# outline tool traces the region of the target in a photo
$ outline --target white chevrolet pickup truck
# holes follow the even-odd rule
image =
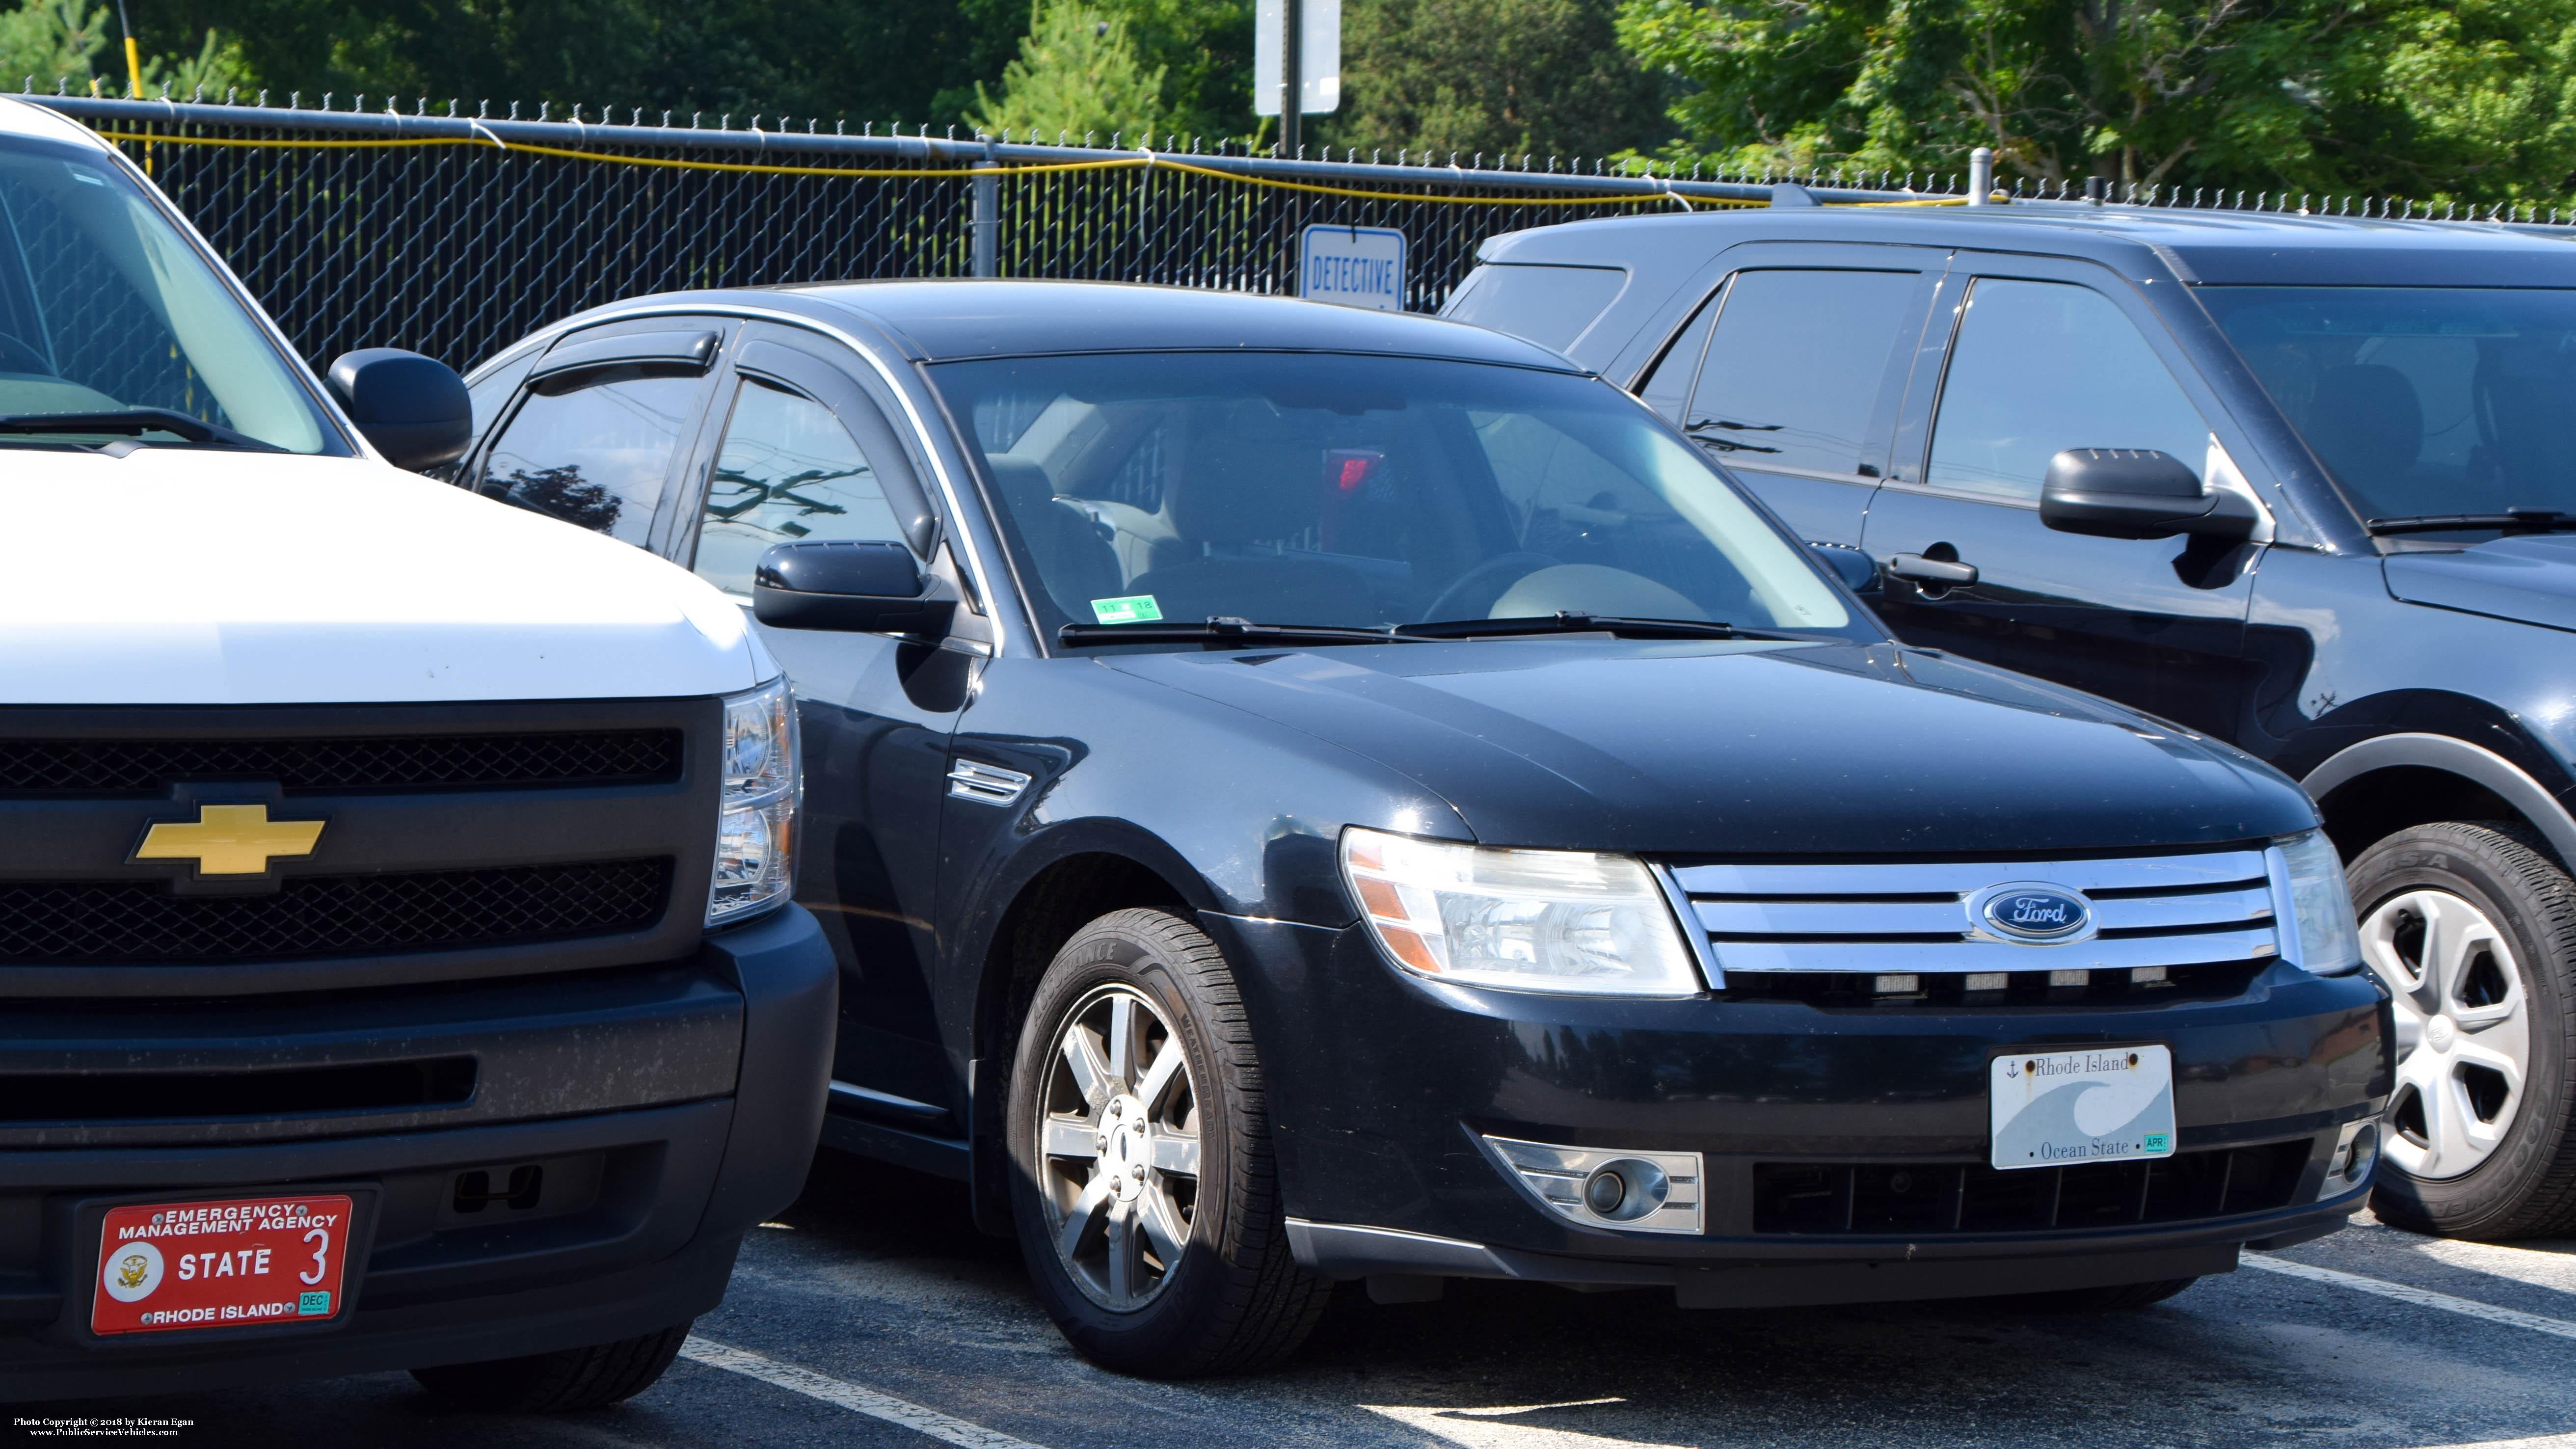
[[[797,785],[793,706],[780,673],[723,594],[642,550],[421,477],[463,450],[469,430],[464,384],[437,361],[384,348],[350,354],[314,377],[215,255],[130,162],[83,128],[31,106],[0,100],[0,1400],[64,1399],[392,1369],[484,1406],[546,1411],[611,1403],[652,1383],[725,1288],[741,1236],[796,1196],[821,1124],[837,992],[829,948],[789,893]]]

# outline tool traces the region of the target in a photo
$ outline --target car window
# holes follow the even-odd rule
[[[1699,307],[1696,313],[1638,388],[1639,397],[1658,412],[1678,425],[1683,421],[1684,406],[1698,369],[1719,308],[1713,296]]]
[[[1696,440],[1738,467],[1782,466],[1854,475],[1868,450],[1867,429],[1900,332],[1912,317],[1917,273],[1826,270],[1754,270],[1737,274],[1721,301],[1716,326],[1683,423]]]
[[[541,390],[528,396],[496,441],[485,467],[480,492],[641,546],[646,544],[686,422],[702,380],[694,375],[628,376],[560,390]]]
[[[1495,330],[1561,351],[1571,347],[1619,294],[1628,276],[1624,269],[1558,266],[1491,265],[1479,269],[1443,312],[1446,317]]]
[[[2195,289],[2281,410],[2370,519],[2499,513],[2524,507],[2576,512],[2576,481],[2565,464],[2576,444],[2576,292],[2560,289],[2325,286],[2222,286]]]
[[[710,481],[693,571],[730,593],[747,597],[760,554],[775,544],[809,540],[900,541],[904,535],[883,495],[875,469],[848,427],[825,405],[759,379],[745,379],[738,389]]]
[[[1313,354],[1119,354],[949,363],[933,368],[953,414],[970,418],[1015,557],[1041,606],[1042,626],[1235,616],[1262,622],[1366,626],[1582,612],[1808,629],[1863,629],[1810,562],[1698,454],[1618,391],[1592,379],[1529,369],[1420,359]]]
[[[295,362],[269,339],[257,318],[130,175],[88,150],[20,134],[0,133],[0,415],[131,413],[140,410],[179,414],[296,453],[337,451],[338,443]],[[135,431],[129,426],[96,434],[22,433],[0,435],[0,450],[60,447],[66,442]],[[140,435],[158,445],[183,431],[145,427]]]
[[[2078,447],[2162,450],[2199,472],[2206,464],[2209,427],[2141,334],[2113,302],[2088,288],[2071,284],[1980,277],[1972,287],[1943,383],[1926,481],[1937,487],[2036,503],[2048,462],[2059,451]]]

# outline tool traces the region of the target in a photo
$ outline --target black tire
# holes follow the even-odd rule
[[[2094,1313],[2142,1309],[2178,1295],[2199,1281],[2196,1276],[2178,1279],[2021,1295],[2006,1300],[2017,1310],[2044,1312]]]
[[[1233,975],[1217,946],[1193,925],[1165,912],[1132,908],[1105,915],[1082,928],[1061,949],[1042,978],[1022,1028],[1008,1095],[1014,1219],[1026,1263],[1043,1306],[1078,1352],[1107,1369],[1143,1377],[1174,1378],[1258,1370],[1288,1355],[1304,1340],[1330,1299],[1330,1285],[1302,1271],[1291,1256],[1274,1166],[1262,1073]],[[1198,1151],[1184,1246],[1141,1306],[1126,1312],[1106,1307],[1075,1281],[1049,1230],[1050,1199],[1042,1197],[1039,1116],[1065,1028],[1122,988],[1158,1011],[1187,1068]]]
[[[484,1410],[517,1413],[558,1413],[606,1407],[632,1397],[654,1384],[674,1361],[692,1326],[684,1324],[661,1331],[611,1343],[509,1359],[412,1370],[413,1377],[425,1388],[446,1399]]]
[[[2490,1240],[2559,1235],[2576,1228],[2576,1095],[2569,1067],[2576,1056],[2576,886],[2531,833],[2518,824],[2442,822],[2399,830],[2362,851],[2347,870],[2357,913],[2366,923],[2376,909],[2408,891],[2431,890],[2457,895],[2485,914],[2506,940],[2526,1003],[2529,1047],[2523,1087],[2510,1124],[2490,1155],[2461,1175],[2435,1179],[2412,1177],[2389,1156],[2398,1134],[2411,1128],[2407,1088],[2393,1096],[2370,1206],[2383,1221],[2421,1233]]]

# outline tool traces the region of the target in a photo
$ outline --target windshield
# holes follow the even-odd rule
[[[304,453],[324,451],[330,436],[322,415],[241,302],[133,182],[105,159],[77,147],[0,133],[0,447],[63,447],[125,437],[151,444],[262,445]],[[93,431],[22,424],[47,415],[103,416]],[[139,410],[178,415],[161,420],[113,417]]]
[[[2282,410],[2368,519],[2388,520],[2530,509],[2576,511],[2576,290],[2233,286],[2200,288],[2201,297]]]
[[[957,417],[970,418],[1044,627],[1237,618],[1260,623],[1378,628],[1435,621],[1583,614],[1808,630],[1857,629],[1836,591],[1725,480],[1630,399],[1594,380],[1515,368],[1419,359],[1307,354],[1117,354],[946,364],[935,371]]]

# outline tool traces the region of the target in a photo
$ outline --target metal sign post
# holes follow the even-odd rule
[[[1302,115],[1337,111],[1340,91],[1340,34],[1341,0],[1256,0],[1254,84],[1254,114],[1280,117],[1280,154],[1294,158],[1303,142]]]

